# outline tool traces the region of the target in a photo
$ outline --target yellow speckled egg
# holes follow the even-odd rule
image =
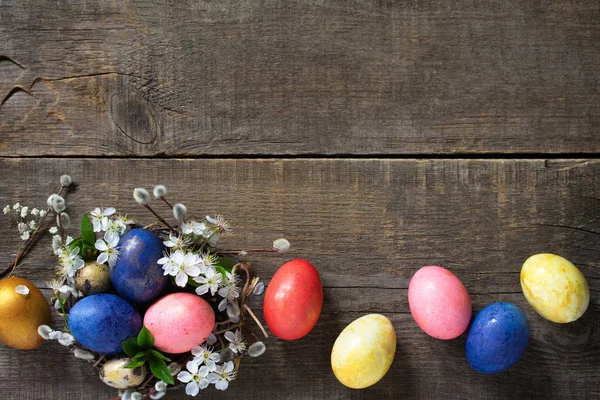
[[[337,379],[346,386],[355,389],[360,389],[368,387],[378,382],[387,373],[395,356],[396,344],[396,336],[394,328],[390,320],[383,315],[375,314],[370,314],[359,318],[351,323],[340,334],[334,344],[331,355],[331,362],[333,371]]]
[[[108,265],[104,264],[100,264],[95,261],[88,261],[83,268],[77,271],[75,278],[76,288],[86,296],[94,294],[105,293],[110,291],[111,287],[110,273]]]
[[[131,362],[131,358],[119,358],[107,361],[101,369],[100,372],[100,379],[106,384],[114,388],[121,389],[133,388],[141,384],[144,380],[146,376],[146,366],[141,366],[134,368],[125,368],[125,366]]]
[[[22,350],[30,350],[39,346],[44,340],[39,335],[37,331],[38,327],[43,324],[47,325],[51,322],[51,317],[48,302],[38,288],[31,282],[27,280],[15,277],[11,277],[0,280],[0,341],[11,347]]]
[[[536,254],[527,259],[523,265],[520,276],[521,287],[527,300],[534,310],[548,320],[558,323],[567,323],[575,321],[583,315],[588,306],[590,297],[588,284],[585,278],[578,268],[566,259],[553,254]]]

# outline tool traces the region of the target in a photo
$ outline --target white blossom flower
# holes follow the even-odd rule
[[[167,190],[165,186],[163,185],[156,185],[153,190],[154,197],[158,199],[166,196],[167,192]]]
[[[184,219],[187,212],[187,209],[185,205],[180,203],[176,203],[173,207],[173,214],[175,219],[179,221],[183,220]]]
[[[122,217],[117,217],[119,218],[109,219],[105,231],[108,232],[112,232],[119,236],[123,235],[125,232],[127,228],[127,223],[129,222],[126,218]]]
[[[220,355],[212,351],[212,348],[207,348],[209,347],[202,345],[204,346],[197,346],[193,348],[191,352],[195,356],[193,361],[200,365],[204,364],[211,370],[216,370],[216,363],[220,361]]]
[[[232,361],[228,361],[222,365],[218,365],[215,371],[210,373],[208,377],[211,383],[215,384],[216,389],[221,390],[225,390],[228,388],[229,382],[235,378],[234,365]]]
[[[67,285],[66,285],[62,282],[56,279],[53,279],[53,280],[46,282],[46,286],[51,289],[55,292],[57,292],[65,294],[69,293],[72,289]]]
[[[21,240],[23,241],[27,241],[30,237],[30,231],[28,230],[24,232],[20,235]]]
[[[97,258],[97,262],[100,264],[106,263],[108,261],[109,266],[112,267],[114,266],[118,258],[119,250],[116,248],[119,242],[119,236],[112,232],[106,232],[103,239],[97,240],[95,244],[95,248],[101,252]]]
[[[171,233],[170,233],[168,239],[163,242],[164,245],[174,250],[183,249],[183,248],[191,243],[191,241],[183,236],[176,236]]]
[[[202,223],[193,220],[189,220],[184,222],[181,224],[181,229],[183,233],[187,235],[192,234],[197,235],[199,236],[204,234],[206,230],[206,224]]]
[[[198,255],[199,261],[199,266],[201,270],[202,273],[206,273],[209,271],[214,270],[214,267],[217,263],[217,259],[218,259],[217,255],[208,253],[203,253]]]
[[[238,283],[239,277],[235,274],[227,273],[227,279],[224,286],[219,290],[219,294],[223,299],[218,306],[219,311],[225,311],[227,307],[227,303],[230,302],[236,301],[240,293],[240,289]]]
[[[37,227],[37,222],[34,220],[30,220],[28,224],[28,225],[31,230],[35,230]]]
[[[34,216],[38,216],[40,212],[41,211],[37,208],[33,208],[30,212],[30,214]]]
[[[158,264],[163,265],[164,275],[168,275],[175,276],[175,281],[178,286],[185,287],[189,277],[197,277],[201,272],[198,266],[198,256],[192,253],[185,253],[181,250],[176,250],[176,251],[158,260]]]
[[[194,361],[189,361],[186,365],[187,371],[182,371],[177,375],[177,379],[183,383],[187,383],[186,388],[186,393],[190,396],[196,396],[200,390],[208,387],[210,383],[208,376],[209,372],[211,372],[210,368],[206,365],[200,366]]]
[[[150,194],[149,193],[146,189],[142,188],[135,188],[133,192],[133,196],[136,202],[141,205],[147,205],[151,200]]]
[[[217,340],[216,336],[212,333],[211,333],[206,340],[207,345],[211,345],[210,346],[216,343],[217,341]]]
[[[234,333],[230,331],[225,332],[224,337],[230,342],[229,347],[234,353],[240,353],[246,350],[246,345],[243,341],[242,331],[238,328]]]
[[[215,219],[209,216],[206,216],[206,220],[210,223],[219,227],[220,230],[225,233],[232,233],[232,230],[230,229],[230,225],[221,215],[217,215]]]
[[[30,292],[29,288],[25,285],[17,285],[15,288],[16,293],[20,294],[21,295],[28,295]]]
[[[47,213],[47,211],[45,210],[40,210],[39,212],[39,216],[42,217],[44,217]]]
[[[76,271],[83,267],[85,264],[84,260],[78,256],[80,250],[79,248],[75,248],[70,251],[63,247],[57,253],[61,269],[62,274],[69,277],[74,277]]]
[[[214,269],[207,270],[202,277],[202,275],[195,278],[193,280],[202,285],[196,288],[196,293],[199,295],[205,295],[210,289],[211,296],[215,296],[216,292],[217,292],[222,281],[222,274]]]
[[[115,209],[111,207],[110,208],[102,209],[98,207],[91,211],[90,214],[94,232],[106,231],[108,229],[109,221],[108,217],[115,213]]]
[[[29,209],[27,206],[25,206],[21,208],[20,213],[21,218],[25,218],[27,216]]]
[[[265,353],[266,349],[265,345],[262,341],[258,341],[249,346],[248,350],[248,354],[252,357],[258,357]]]
[[[6,214],[8,214],[11,210],[10,205],[6,205],[3,209],[3,213]]]
[[[58,228],[56,226],[52,226],[54,227],[49,228],[49,233],[54,235],[58,233]]]

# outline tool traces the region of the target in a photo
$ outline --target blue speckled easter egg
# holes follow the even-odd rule
[[[134,302],[145,302],[155,299],[161,294],[168,284],[168,277],[164,276],[162,268],[157,262],[163,255],[164,246],[162,240],[155,234],[148,230],[137,228],[124,234],[119,243],[119,256],[117,262],[110,270],[111,281],[116,292],[123,297]]]
[[[69,327],[75,339],[86,348],[101,354],[112,354],[122,352],[121,342],[137,335],[142,328],[142,319],[140,315],[129,302],[114,294],[97,294],[80,299],[71,309],[68,316]]]
[[[489,305],[482,309],[475,318],[469,331],[466,343],[466,357],[472,368],[481,373],[490,374],[501,372],[516,363],[525,350],[529,336],[529,326],[525,313],[518,307],[510,303],[498,302]]]

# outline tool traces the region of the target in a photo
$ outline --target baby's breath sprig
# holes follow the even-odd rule
[[[19,230],[21,234],[21,239],[27,241],[24,245],[20,242],[14,261],[5,269],[0,273],[0,279],[4,277],[8,274],[11,275],[18,265],[19,261],[30,251],[31,247],[47,219],[49,213],[54,210],[60,217],[60,213],[64,212],[66,205],[64,198],[61,196],[66,189],[73,184],[72,178],[68,175],[64,175],[59,178],[61,186],[59,192],[50,196],[48,199],[47,210],[40,210],[35,208],[30,211],[31,215],[41,218],[39,222],[32,224],[33,219],[27,227],[23,226],[24,222],[19,222]],[[19,217],[23,218],[27,215],[28,207],[23,207],[17,202],[12,210],[19,209]],[[7,212],[7,206],[4,210],[5,215]],[[32,234],[31,231],[33,226],[35,226]]]

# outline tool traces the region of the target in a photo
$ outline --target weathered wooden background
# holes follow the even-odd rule
[[[597,0],[507,1],[428,0],[406,1],[265,0],[0,1],[0,206],[18,201],[41,206],[62,173],[70,173],[80,186],[68,196],[71,215],[79,215],[97,205],[115,206],[144,222],[153,219],[131,200],[132,188],[165,183],[176,198],[199,214],[222,213],[233,223],[235,234],[222,242],[229,247],[262,246],[283,235],[293,243],[293,254],[255,257],[254,268],[266,281],[285,260],[298,257],[310,259],[322,273],[326,300],[320,322],[306,338],[292,343],[269,339],[266,356],[246,362],[239,378],[227,392],[205,391],[202,398],[229,399],[495,398],[600,399],[600,4]],[[493,301],[511,301],[526,310],[533,335],[523,358],[510,370],[490,377],[470,370],[464,356],[464,336],[448,343],[428,337],[415,325],[406,302],[410,276],[422,265],[447,266],[463,280],[472,296],[475,312]],[[97,379],[92,369],[50,342],[29,353],[0,346],[0,399],[106,399],[116,394]],[[329,353],[337,334],[353,319],[376,311],[392,319],[399,339],[395,362],[386,377],[372,388],[354,392],[338,383],[330,370]],[[574,262],[587,277],[591,291],[591,307],[581,320],[567,325],[552,324],[531,311],[519,288],[519,270],[526,257],[538,252],[557,252]],[[53,258],[42,242],[19,274],[42,286],[53,274]],[[5,218],[0,231],[0,264],[10,263],[18,242],[15,228]],[[167,398],[186,398],[182,392]]]

